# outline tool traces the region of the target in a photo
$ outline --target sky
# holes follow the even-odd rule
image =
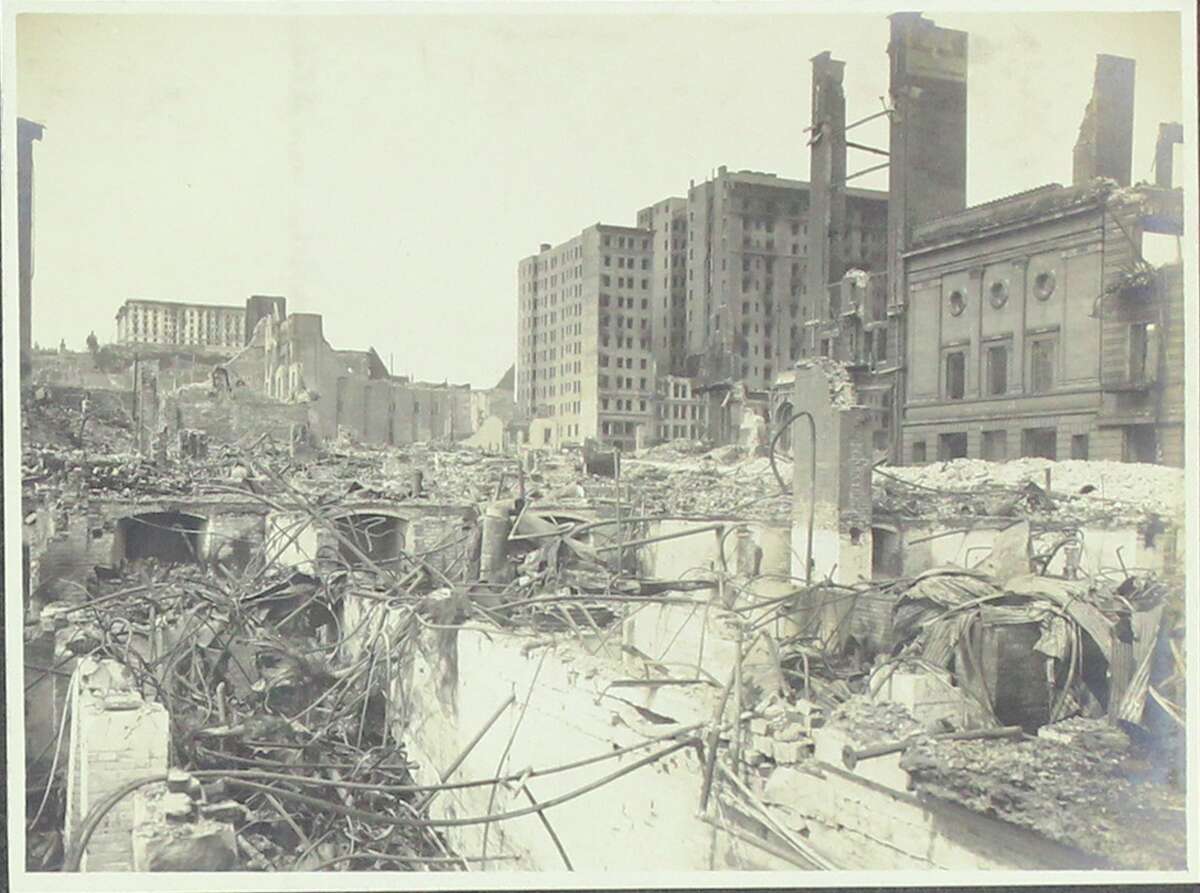
[[[888,24],[883,14],[838,15],[697,7],[670,14],[646,7],[584,12],[565,8],[474,11],[468,16],[423,10],[391,15],[21,15],[17,25],[17,112],[47,128],[35,151],[34,341],[80,349],[93,329],[102,342],[115,339],[115,311],[129,297],[242,305],[249,294],[285,294],[289,311],[321,313],[327,338],[336,349],[375,348],[395,373],[492,387],[515,358],[518,260],[597,222],[633,225],[637,210],[707,178],[720,165],[807,178],[811,57],[827,49],[845,62],[848,117],[878,112],[887,89]],[[933,14],[936,24],[969,31],[967,202],[977,203],[1049,182],[1070,183],[1072,152],[1099,52],[1133,57],[1137,65],[1133,178],[1149,180],[1158,122],[1183,120],[1179,18],[1172,13]],[[887,148],[887,123],[881,119],[854,131],[854,140]],[[855,185],[886,189],[886,171],[860,178]],[[850,171],[871,166],[879,158],[851,151]]]

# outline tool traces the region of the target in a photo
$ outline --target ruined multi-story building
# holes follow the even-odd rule
[[[1086,111],[1074,153],[1072,186],[1052,184],[933,218],[911,228],[899,257],[905,303],[905,385],[900,460],[910,463],[966,457],[1002,460],[1018,456],[1183,463],[1184,312],[1181,264],[1151,265],[1142,254],[1148,236],[1182,236],[1182,193],[1171,188],[1169,167],[1156,184],[1130,187],[1134,61],[1101,54],[1097,61],[1093,98]],[[1179,141],[1176,130],[1164,128],[1166,142]]]
[[[285,402],[302,402],[310,405],[310,424],[314,433],[327,438],[343,433],[365,442],[390,445],[437,439],[461,439],[473,433],[470,386],[414,382],[405,377],[392,376],[374,350],[335,350],[324,337],[322,317],[318,314],[292,314],[282,321],[268,315],[260,325],[263,345],[252,344],[244,354],[251,355],[261,349],[263,378],[260,384],[270,398]],[[240,356],[230,366],[251,361]]]
[[[246,307],[233,305],[218,305],[139,299],[129,299],[121,306],[116,315],[118,343],[127,344],[229,348],[241,347],[245,343]]]
[[[707,414],[708,410],[707,401],[697,392],[695,380],[679,376],[664,375],[657,379],[655,406],[655,428],[651,435],[660,442],[676,439],[698,440],[708,436]]]
[[[811,213],[809,287],[814,299],[805,303],[801,358],[827,357],[845,365],[861,401],[880,411],[873,417],[875,446],[880,449],[898,443],[905,389],[907,328],[901,259],[917,225],[965,208],[967,33],[943,28],[913,12],[891,15],[889,107],[848,123],[843,86],[844,64],[825,52],[812,59]],[[862,260],[845,236],[851,208],[848,181],[883,166],[889,168],[885,252]],[[856,142],[846,136],[853,128],[885,115],[889,120],[889,146],[885,149]],[[847,149],[855,150],[856,170],[849,171]],[[864,153],[870,161],[857,161]]]
[[[1183,463],[1183,409],[1184,311],[1181,267],[1174,264],[1155,270],[1140,260],[1144,233],[1181,234],[1182,204],[1179,192],[1152,187],[1121,189],[1110,180],[1098,179],[1075,186],[1048,185],[919,226],[904,259],[907,286],[908,372],[904,406],[902,460],[910,463],[966,457],[1002,460],[1018,456]]]
[[[741,381],[752,389],[768,389],[776,374],[803,356],[803,322],[809,315],[808,274],[811,190],[809,183],[750,171],[730,172],[722,166],[712,180],[690,186],[688,199],[687,330],[688,371],[708,383]],[[881,267],[885,258],[887,206],[885,196],[878,191],[844,188],[846,212],[839,235],[846,265],[868,269]]]
[[[638,212],[637,219],[638,228],[652,231],[654,256],[652,265],[651,296],[653,343],[654,354],[660,374],[683,375],[686,367],[687,319],[687,199],[672,196]]]
[[[965,197],[967,36],[908,13],[891,16],[888,264],[867,275],[858,274],[839,240],[848,146],[877,151],[848,141],[841,64],[825,53],[813,59],[812,230],[809,247],[812,288],[827,282],[806,323],[811,335],[802,356],[822,355],[844,363],[862,402],[878,409],[875,446],[890,446],[893,460],[905,464],[966,457],[1000,460],[1020,456],[1182,462],[1183,314],[1181,268],[1176,264],[1156,270],[1142,258],[1144,234],[1182,235],[1181,194],[1170,189],[1170,146],[1182,138],[1177,126],[1163,125],[1158,153],[1165,165],[1156,185],[1130,188],[1134,66],[1132,60],[1102,55],[1097,60],[1094,95],[1085,113],[1073,159],[1073,184],[1051,184],[967,208]]]
[[[654,274],[653,230],[597,224],[558,246],[543,244],[539,253],[521,260],[518,266],[518,331],[517,406],[522,415],[545,418],[537,447],[594,438],[628,449],[636,447],[639,429],[648,436],[654,421],[652,402],[655,394],[655,358],[652,335],[651,281]]]

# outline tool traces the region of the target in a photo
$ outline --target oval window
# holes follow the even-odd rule
[[[1040,300],[1045,301],[1053,294],[1056,284],[1054,273],[1050,271],[1044,271],[1036,275],[1034,282],[1034,290],[1036,297]]]
[[[992,306],[997,309],[1002,308],[1007,302],[1009,293],[1007,284],[1001,280],[997,280],[990,285],[989,292],[989,299]]]
[[[957,316],[961,315],[965,309],[966,302],[965,296],[961,290],[955,290],[948,296],[949,308],[952,315]]]

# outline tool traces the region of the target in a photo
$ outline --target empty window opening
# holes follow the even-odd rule
[[[966,432],[942,433],[938,439],[938,461],[948,461],[967,457],[968,441]]]
[[[121,519],[118,523],[116,542],[119,557],[127,561],[139,561],[152,558],[162,564],[182,564],[199,562],[203,556],[202,542],[207,523],[204,518],[178,512],[155,512],[141,514]]]
[[[1028,457],[1043,458],[1053,460],[1057,460],[1057,432],[1054,427],[1047,428],[1030,428],[1023,431],[1022,455]]]
[[[1129,333],[1129,378],[1131,383],[1136,384],[1153,383],[1156,379],[1158,360],[1156,349],[1156,325],[1144,322],[1131,325]]]
[[[947,399],[956,400],[963,399],[965,392],[965,353],[961,351],[947,353],[945,361],[945,383]]]
[[[1158,461],[1158,442],[1156,428],[1152,425],[1136,425],[1126,428],[1123,447],[1123,462],[1153,463]]]
[[[1087,460],[1089,457],[1089,438],[1087,434],[1074,434],[1071,439],[1071,458],[1074,460]]]
[[[1007,390],[1008,366],[1008,349],[1004,346],[992,346],[987,349],[987,372],[988,394],[993,396],[1006,394]]]
[[[1038,393],[1050,391],[1054,386],[1055,375],[1054,370],[1055,365],[1054,358],[1056,343],[1056,339],[1050,338],[1033,339],[1030,344],[1030,387],[1032,392]]]
[[[913,464],[919,464],[927,462],[927,449],[926,442],[923,440],[912,443],[911,454],[911,460]]]
[[[981,453],[981,458],[990,461],[1003,461],[1007,459],[1007,430],[992,430],[982,432]]]
[[[903,556],[900,546],[900,538],[897,531],[881,527],[872,527],[872,579],[879,579],[895,578],[901,576],[903,569]]]

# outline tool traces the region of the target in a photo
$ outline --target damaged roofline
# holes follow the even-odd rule
[[[1103,198],[1097,199],[1046,215],[1019,219],[992,227],[983,226],[966,235],[921,244],[901,252],[902,257],[909,258],[939,250],[991,238],[999,234],[1025,229],[1031,226],[1057,221],[1095,209],[1097,205],[1103,204]]]

